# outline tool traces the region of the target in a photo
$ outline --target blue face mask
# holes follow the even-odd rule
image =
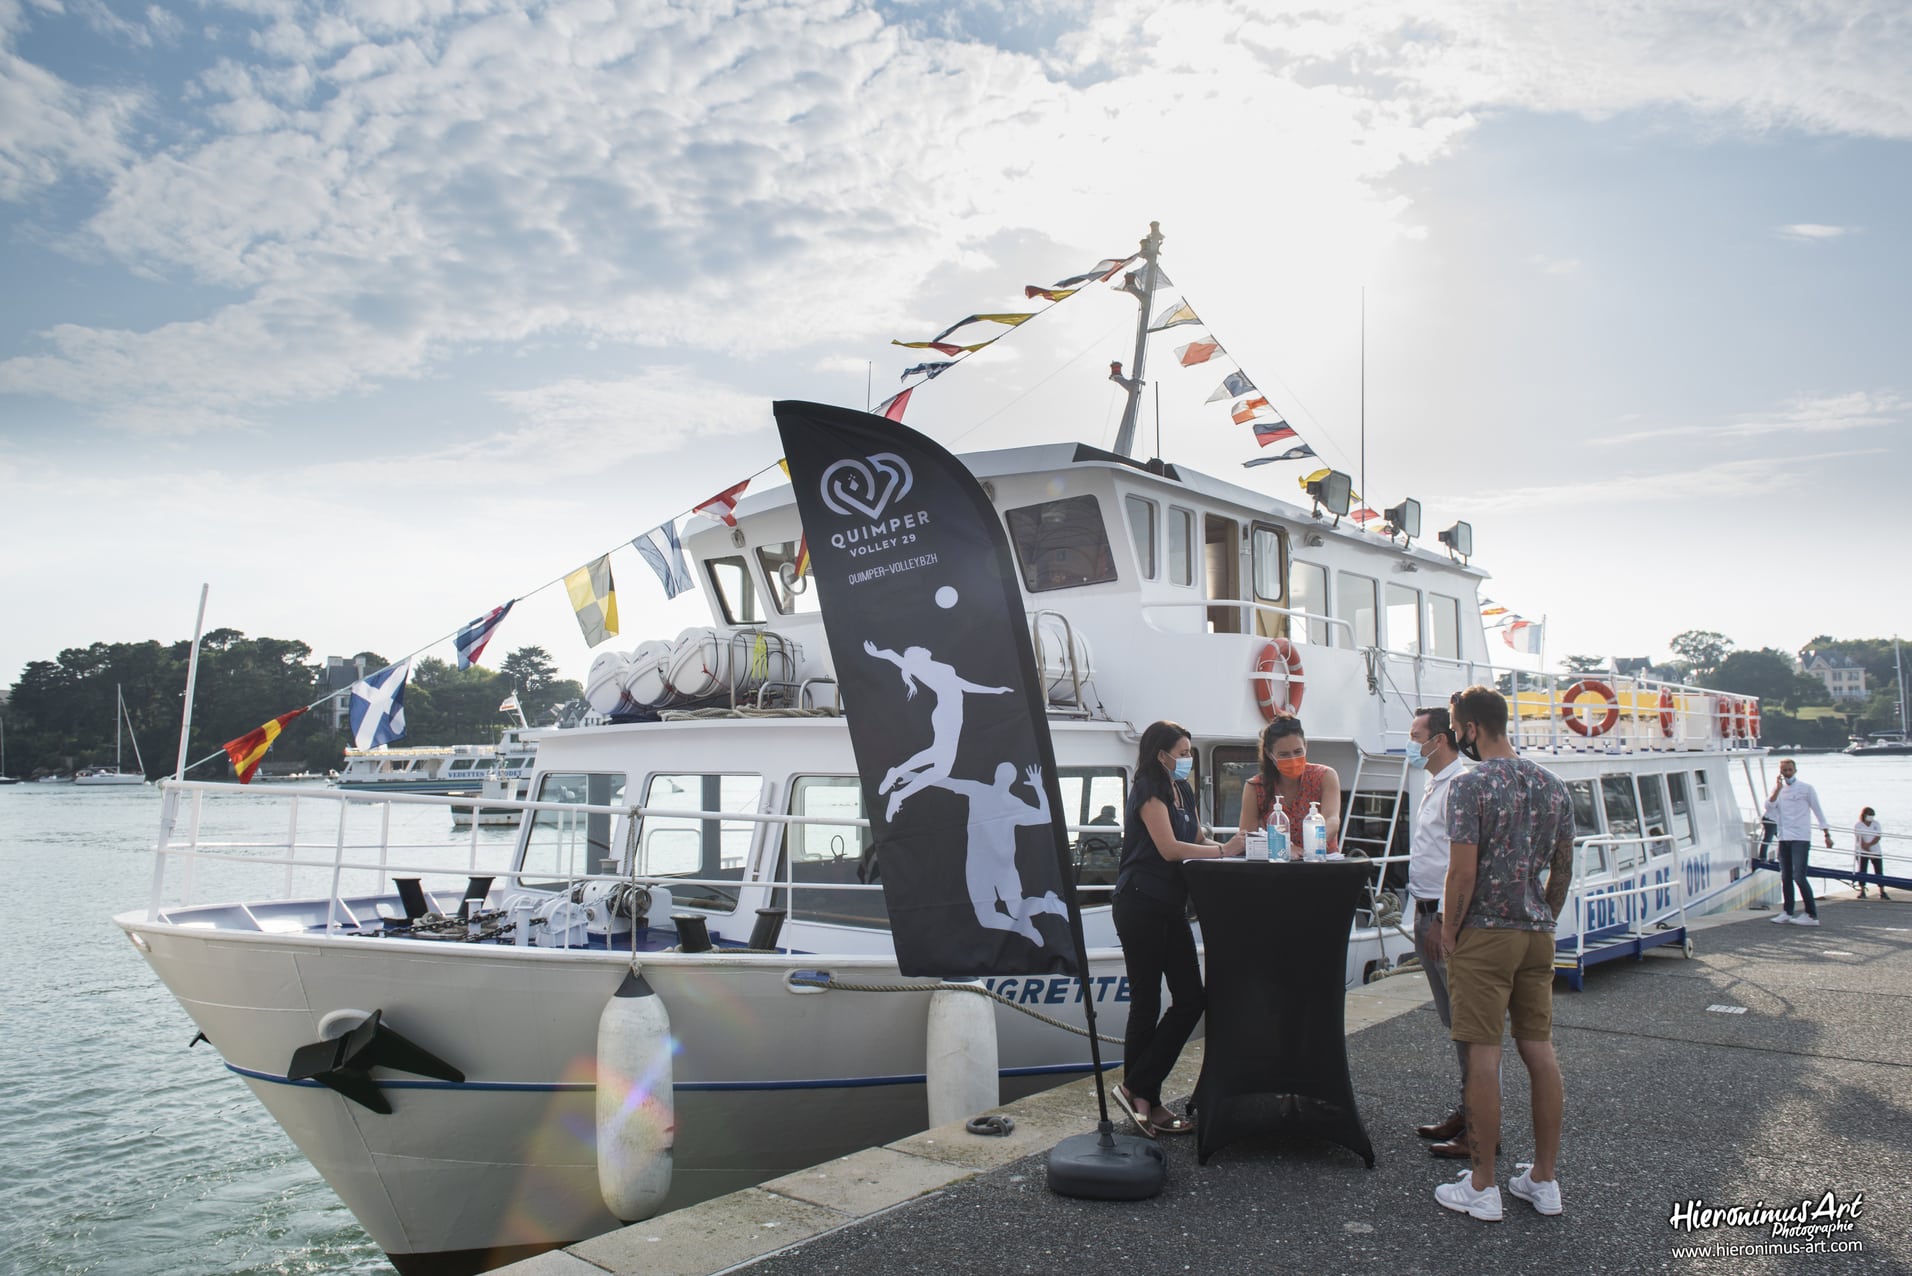
[[[1428,763],[1427,757],[1422,753],[1420,745],[1410,740],[1406,755],[1407,766],[1415,771],[1424,770]]]
[[[1789,786],[1796,782],[1796,775],[1787,775],[1783,777],[1785,783]]]
[[[1174,778],[1179,781],[1187,779],[1192,772],[1193,761],[1191,756],[1185,756],[1175,760],[1173,772]]]

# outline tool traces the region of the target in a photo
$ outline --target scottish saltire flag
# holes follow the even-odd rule
[[[1316,457],[1316,452],[1304,442],[1277,455],[1257,457],[1242,463],[1244,468],[1250,468],[1288,461]]]
[[[289,722],[307,711],[305,707],[279,716],[238,738],[227,742],[222,747],[230,758],[237,780],[246,785],[253,777],[266,753]]]
[[[1252,427],[1258,444],[1265,447],[1272,443],[1297,437],[1297,432],[1283,418],[1277,417],[1273,420],[1258,422]]]
[[[355,747],[362,749],[378,747],[403,738],[406,732],[403,695],[409,671],[409,656],[393,665],[354,684],[351,689],[350,724]]]
[[[668,521],[633,540],[632,545],[658,576],[669,598],[674,598],[694,588],[694,580],[688,568],[673,521]]]
[[[567,575],[564,580],[567,592],[588,647],[594,647],[619,632],[614,583],[608,553]]]
[[[1218,354],[1225,353],[1220,343],[1212,340],[1202,340],[1188,343],[1176,348],[1176,354],[1181,366],[1195,366],[1205,362]]]
[[[747,479],[730,487],[692,508],[692,512],[720,519],[728,526],[735,527],[734,510],[740,495],[751,481]]]
[[[1228,375],[1217,389],[1204,401],[1210,403],[1233,397],[1237,397],[1254,394],[1258,389],[1244,372],[1238,371]]]
[[[511,609],[513,602],[508,602],[475,619],[459,630],[455,638],[458,668],[462,670],[477,662],[496,629]]]

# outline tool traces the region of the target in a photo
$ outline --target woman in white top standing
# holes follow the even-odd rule
[[[1863,809],[1854,827],[1856,858],[1855,879],[1858,886],[1858,898],[1867,898],[1864,874],[1869,860],[1879,885],[1879,899],[1889,901],[1884,885],[1882,857],[1879,850],[1883,830],[1876,819],[1874,809],[1868,806]]]

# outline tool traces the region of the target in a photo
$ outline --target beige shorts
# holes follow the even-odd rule
[[[1550,932],[1463,926],[1447,966],[1452,1040],[1473,1044],[1498,1044],[1502,1039],[1502,1023],[1511,1014],[1514,1039],[1544,1041],[1551,1038],[1551,995],[1554,970],[1554,935]]]

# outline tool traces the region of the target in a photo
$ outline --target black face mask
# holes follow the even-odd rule
[[[1471,761],[1479,762],[1481,758],[1477,738],[1472,738],[1461,742],[1456,736],[1457,748],[1461,755]]]

